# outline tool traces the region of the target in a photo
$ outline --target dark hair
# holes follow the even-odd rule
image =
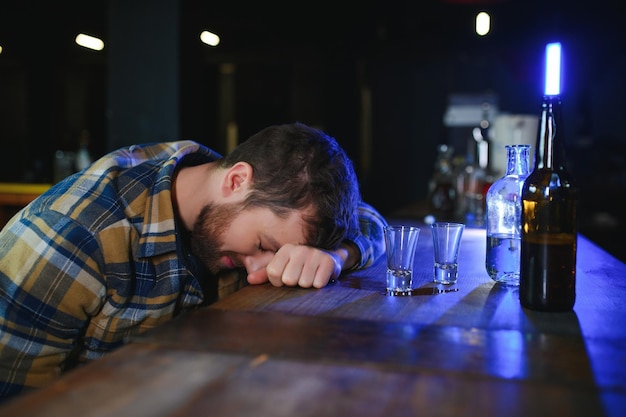
[[[326,249],[335,249],[348,233],[358,228],[357,210],[361,198],[355,172],[351,161],[335,139],[319,130],[298,122],[296,123],[272,126],[265,128],[242,143],[220,161],[220,167],[228,168],[240,161],[248,162],[253,167],[254,177],[251,190],[244,204],[244,208],[253,207],[268,207],[278,216],[286,216],[291,210],[312,208],[314,215],[303,216],[308,227],[305,233],[307,244]]]

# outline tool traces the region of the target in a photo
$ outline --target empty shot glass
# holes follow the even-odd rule
[[[418,227],[401,225],[389,225],[384,230],[386,249],[387,266],[386,283],[387,294],[396,295],[409,295],[412,290],[412,277],[414,257],[420,230]]]
[[[431,225],[434,253],[434,282],[441,284],[452,284],[457,282],[458,274],[458,257],[461,239],[465,225],[460,223],[444,222],[436,222]]]

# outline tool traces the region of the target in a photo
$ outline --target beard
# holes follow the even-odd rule
[[[223,240],[222,236],[233,220],[239,213],[241,209],[241,205],[236,203],[229,203],[220,205],[208,204],[203,207],[192,229],[190,243],[191,247],[191,251],[211,273],[216,274],[222,269],[219,263],[220,258],[228,253],[221,252],[220,248],[223,244]]]

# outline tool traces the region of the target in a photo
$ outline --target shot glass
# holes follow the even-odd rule
[[[394,295],[407,295],[411,293],[412,289],[412,277],[414,257],[420,230],[418,227],[401,225],[389,225],[384,230],[387,263],[386,286],[387,293]]]
[[[457,282],[458,274],[458,257],[461,239],[465,225],[460,223],[442,222],[436,222],[431,225],[434,253],[434,282],[441,284],[452,284]]]

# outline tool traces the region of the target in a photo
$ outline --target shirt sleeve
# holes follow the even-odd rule
[[[384,235],[384,228],[388,223],[379,212],[369,204],[362,202],[358,209],[359,213],[359,220],[360,232],[358,235],[350,237],[348,240],[358,247],[360,254],[360,260],[350,269],[352,271],[366,268],[372,265],[385,252]]]
[[[0,260],[0,351],[0,398],[15,394],[27,388],[40,387],[55,379],[63,370],[84,330],[90,315],[99,309],[105,296],[103,283],[97,264],[92,256],[98,251],[97,244],[89,232],[74,222],[51,211],[36,218],[23,217],[10,223],[1,233]]]

